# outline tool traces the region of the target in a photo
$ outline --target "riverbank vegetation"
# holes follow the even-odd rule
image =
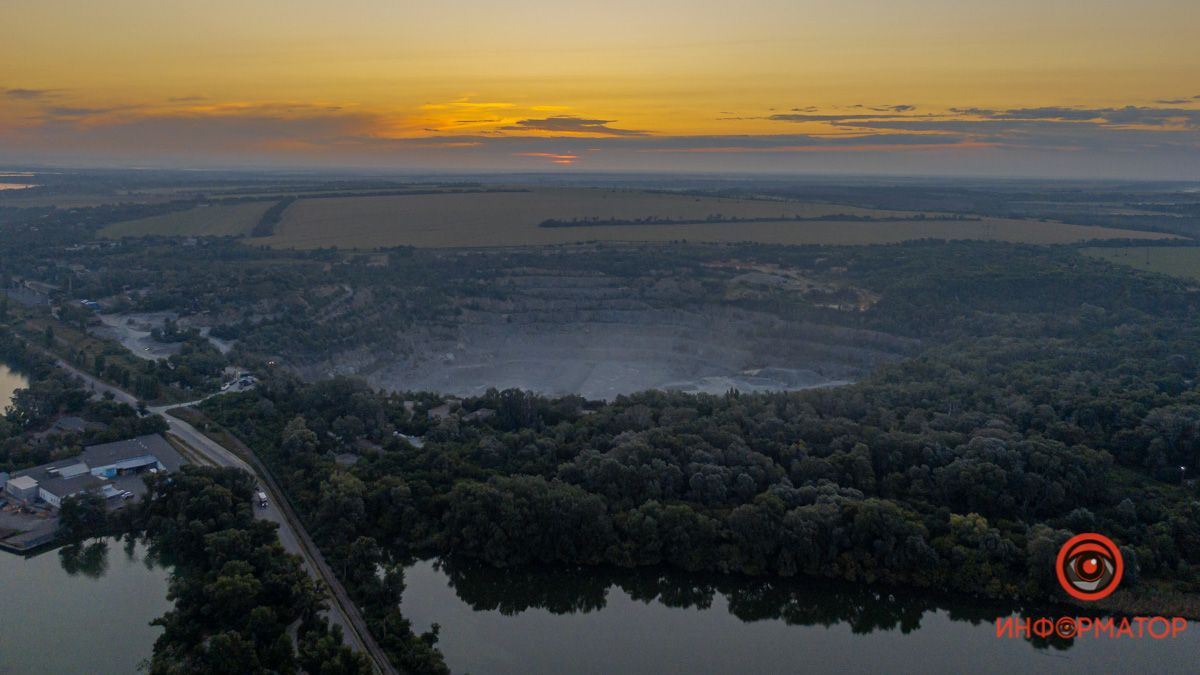
[[[300,559],[281,548],[274,523],[254,518],[251,502],[256,485],[253,477],[241,470],[187,467],[169,477],[149,479],[150,492],[133,515],[134,532],[149,539],[151,554],[172,568],[169,595],[175,606],[155,623],[165,630],[156,642],[148,673],[164,675],[178,673],[313,673],[369,675],[372,671],[366,659],[343,645],[339,626],[331,628],[320,615],[325,603],[324,594],[303,569]]]
[[[28,380],[28,386],[15,391],[11,403],[0,416],[0,471],[13,471],[78,454],[84,446],[166,431],[168,425],[157,415],[143,416],[131,406],[116,401],[110,396],[94,397],[92,391],[84,388],[76,377],[62,368],[43,350],[22,339],[6,327],[0,324],[0,361],[16,367]],[[81,428],[59,429],[52,425],[63,416],[78,417],[83,424]]]

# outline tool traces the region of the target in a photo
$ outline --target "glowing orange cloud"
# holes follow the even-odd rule
[[[789,153],[863,152],[932,151],[993,148],[1002,146],[997,142],[961,141],[960,142],[935,144],[925,143],[889,144],[867,143],[841,146],[819,145],[785,145],[766,147],[734,146],[685,148],[651,148],[639,150],[638,152],[657,154],[764,154]],[[862,136],[853,136],[850,138],[859,138]]]
[[[513,153],[514,156],[523,157],[543,158],[548,159],[554,164],[567,165],[573,164],[579,159],[579,155],[567,154],[560,154],[541,152],[522,152],[518,153]]]

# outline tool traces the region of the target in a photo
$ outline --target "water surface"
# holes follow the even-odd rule
[[[718,578],[655,572],[606,573],[593,570],[516,572],[426,561],[407,567],[402,611],[419,632],[440,624],[439,647],[453,672],[498,675],[532,673],[639,675],[733,673],[941,673],[1116,672],[1195,673],[1200,655],[1200,626],[1178,640],[1094,640],[1036,645],[1024,639],[996,639],[994,619],[1019,611],[1013,606],[828,582]],[[1058,615],[1062,608],[1022,610],[1025,616]]]
[[[47,673],[134,674],[140,662],[149,658],[160,629],[148,623],[171,608],[166,598],[168,570],[147,562],[145,546],[139,544],[129,547],[122,540],[107,538],[79,547],[64,547],[27,558],[0,551],[0,667],[0,673]]]
[[[27,378],[20,374],[12,370],[2,363],[0,363],[0,414],[11,402],[13,393],[16,389],[28,387],[29,383]]]

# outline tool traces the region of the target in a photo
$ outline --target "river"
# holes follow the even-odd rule
[[[0,363],[0,414],[11,402],[13,393],[17,389],[27,387],[29,383],[27,379],[22,375],[12,370],[2,363]]]
[[[75,548],[65,547],[27,558],[0,551],[0,673],[62,673],[125,674],[135,673],[139,663],[151,656],[154,641],[162,630],[148,623],[171,608],[166,598],[168,570],[147,561],[145,546],[139,543],[129,547],[124,541],[110,538]]]
[[[440,624],[439,647],[453,672],[496,675],[528,673],[651,675],[669,673],[938,673],[1119,672],[1194,673],[1200,648],[1200,625],[1176,639],[1077,639],[1074,644],[1034,644],[1028,640],[996,638],[995,618],[1014,614],[1018,608],[982,601],[876,589],[842,583],[805,580],[755,580],[649,572],[547,571],[517,572],[423,561],[406,568],[402,611],[419,633]],[[1063,608],[1021,611],[1024,616],[1059,616]]]
[[[148,623],[171,608],[166,596],[168,571],[147,561],[145,546],[139,543],[129,547],[119,539],[103,539],[81,547],[63,547],[28,558],[0,551],[0,673],[64,673],[127,674],[136,672],[139,663],[151,656],[154,641],[162,630]],[[11,402],[12,391],[29,385],[25,377],[0,363],[0,410]]]

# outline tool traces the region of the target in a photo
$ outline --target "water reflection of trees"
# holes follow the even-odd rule
[[[447,559],[434,563],[447,576],[458,597],[476,611],[497,611],[509,616],[533,609],[543,609],[555,614],[588,613],[605,608],[610,588],[618,588],[631,598],[647,604],[658,603],[671,608],[710,609],[721,595],[730,613],[745,622],[782,621],[788,625],[829,627],[845,623],[856,634],[896,630],[906,634],[919,629],[927,613],[940,612],[952,621],[992,626],[999,615],[1051,615],[1055,610],[1027,608],[1017,604],[852,584],[830,580],[798,579],[764,579],[642,570],[607,570],[595,568],[555,569],[497,569],[471,562]],[[1031,640],[1034,647],[1070,648],[1071,641],[1051,640]]]
[[[106,540],[100,539],[89,543],[79,542],[67,545],[59,549],[60,562],[63,569],[70,576],[82,575],[91,578],[97,579],[103,576],[109,569],[108,551],[109,547]]]
[[[62,569],[70,576],[82,575],[86,577],[99,579],[104,576],[110,568],[110,543],[122,542],[121,549],[128,562],[136,561],[138,557],[138,545],[144,546],[141,563],[148,569],[168,566],[160,552],[152,549],[147,541],[132,534],[126,534],[123,538],[115,539],[101,538],[89,541],[86,540],[65,545],[57,550]]]

